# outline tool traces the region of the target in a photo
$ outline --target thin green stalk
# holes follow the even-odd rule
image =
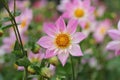
[[[72,74],[73,80],[75,80],[75,75],[73,62],[72,56],[70,56],[71,62],[71,64],[72,68],[71,66],[72,72]]]
[[[15,26],[13,26],[13,27],[17,41],[21,44],[20,46],[23,53],[24,55],[24,47],[23,46],[21,37],[18,29],[17,24],[14,17],[15,15],[15,9],[16,5],[15,1],[17,0],[14,0],[14,14],[12,15],[7,4],[5,0],[1,0],[1,1],[3,4],[5,8],[9,14],[9,16],[10,16],[12,20],[11,21],[12,24],[15,24]],[[25,70],[23,80],[27,80],[28,73],[27,72],[27,67],[25,67]]]
[[[27,67],[25,67],[24,75],[23,80],[27,80],[28,73],[27,72]]]
[[[16,0],[14,0],[14,15],[15,17],[16,9]]]
[[[20,46],[24,55],[24,48],[23,48],[22,40],[17,26],[17,23],[16,23],[14,16],[11,13],[8,6],[7,6],[7,4],[4,4],[4,2],[3,3],[6,10],[7,10],[8,13],[9,13],[9,16],[11,17],[15,25],[15,30],[16,30],[18,37],[19,42],[21,45]],[[5,3],[6,3],[6,2]]]
[[[15,26],[14,28],[13,26],[14,31],[17,41],[18,41],[17,33],[15,29]],[[11,22],[13,25],[14,26],[14,23],[11,19]],[[4,2],[1,1],[3,4],[5,6]]]

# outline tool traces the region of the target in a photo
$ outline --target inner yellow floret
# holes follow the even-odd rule
[[[79,9],[76,9],[74,13],[75,17],[80,18],[84,16],[84,14],[85,14],[83,9],[77,8]]]
[[[27,23],[25,22],[27,22],[25,18],[21,23],[21,27],[24,28],[25,27]]]
[[[104,34],[106,32],[106,28],[104,27],[103,26],[100,30],[100,34]]]
[[[70,36],[67,34],[62,34],[62,33],[58,35],[55,40],[55,44],[56,44],[58,48],[63,48],[61,49],[67,48],[70,44]]]

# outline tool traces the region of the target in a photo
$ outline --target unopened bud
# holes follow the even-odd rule
[[[32,52],[36,54],[37,53],[39,52],[40,48],[41,47],[37,44],[34,44],[31,50],[32,50]]]
[[[46,67],[45,67],[41,69],[41,74],[43,77],[50,78],[52,77],[52,74],[50,69]]]
[[[0,38],[2,36],[4,32],[2,31],[4,30],[0,29]]]
[[[28,72],[32,74],[34,74],[36,72],[33,67],[29,66],[28,67]]]
[[[49,59],[49,63],[55,66],[57,66],[59,62],[57,57],[55,56]]]

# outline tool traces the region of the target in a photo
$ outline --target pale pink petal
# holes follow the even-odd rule
[[[46,51],[45,58],[50,58],[54,56],[56,56],[57,52],[56,54],[54,50],[49,50],[47,49]]]
[[[120,21],[119,19],[118,26],[119,31],[120,29]]]
[[[19,66],[18,65],[17,70],[23,71],[24,69],[24,67],[23,66]]]
[[[78,25],[78,21],[73,19],[72,19],[70,20],[69,21],[67,27],[67,29],[68,33],[72,34],[75,33],[76,30]]]
[[[60,16],[58,20],[57,20],[55,24],[56,24],[56,26],[59,30],[60,32],[64,32],[66,29],[66,25],[63,18]]]
[[[117,30],[109,30],[108,33],[111,38],[115,40],[120,40],[120,32]]]
[[[72,48],[69,50],[70,54],[73,56],[82,56],[83,54],[79,45],[77,44],[73,44]]]
[[[112,41],[110,42],[109,42],[106,48],[108,50],[116,50],[120,49],[120,41]]]
[[[73,43],[79,43],[80,42],[86,38],[86,35],[80,32],[76,32],[73,36]]]
[[[67,61],[69,54],[68,52],[64,53],[65,52],[58,54],[58,57],[63,66],[64,66]]]
[[[91,7],[90,6],[90,2],[92,1],[88,0],[84,0],[83,3],[84,1],[84,6],[87,8]]]
[[[120,49],[115,51],[115,55],[120,55]]]
[[[62,14],[62,17],[65,18],[70,18],[70,14],[69,16],[68,12],[66,12]]]
[[[81,28],[84,28],[86,24],[86,21],[80,21],[79,24]]]
[[[43,36],[45,37],[40,38],[37,43],[41,46],[45,48],[48,48],[52,46],[53,45],[52,38],[47,36]]]
[[[44,25],[43,30],[43,31],[48,35],[52,37],[55,37],[53,36],[57,33],[57,29],[56,26],[52,23],[44,23],[43,27]]]

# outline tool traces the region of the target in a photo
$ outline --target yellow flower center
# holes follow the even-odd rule
[[[70,44],[70,36],[67,34],[60,34],[56,37],[55,41],[55,45],[56,44],[58,48],[63,48],[61,49],[67,48]]]
[[[82,9],[78,9],[80,8],[76,9],[74,13],[75,17],[80,18],[84,16],[84,10]]]
[[[21,23],[21,27],[24,28],[25,27],[27,23],[26,24],[26,19],[24,19]]]
[[[106,28],[104,27],[103,26],[100,30],[100,34],[104,34],[106,32]]]

